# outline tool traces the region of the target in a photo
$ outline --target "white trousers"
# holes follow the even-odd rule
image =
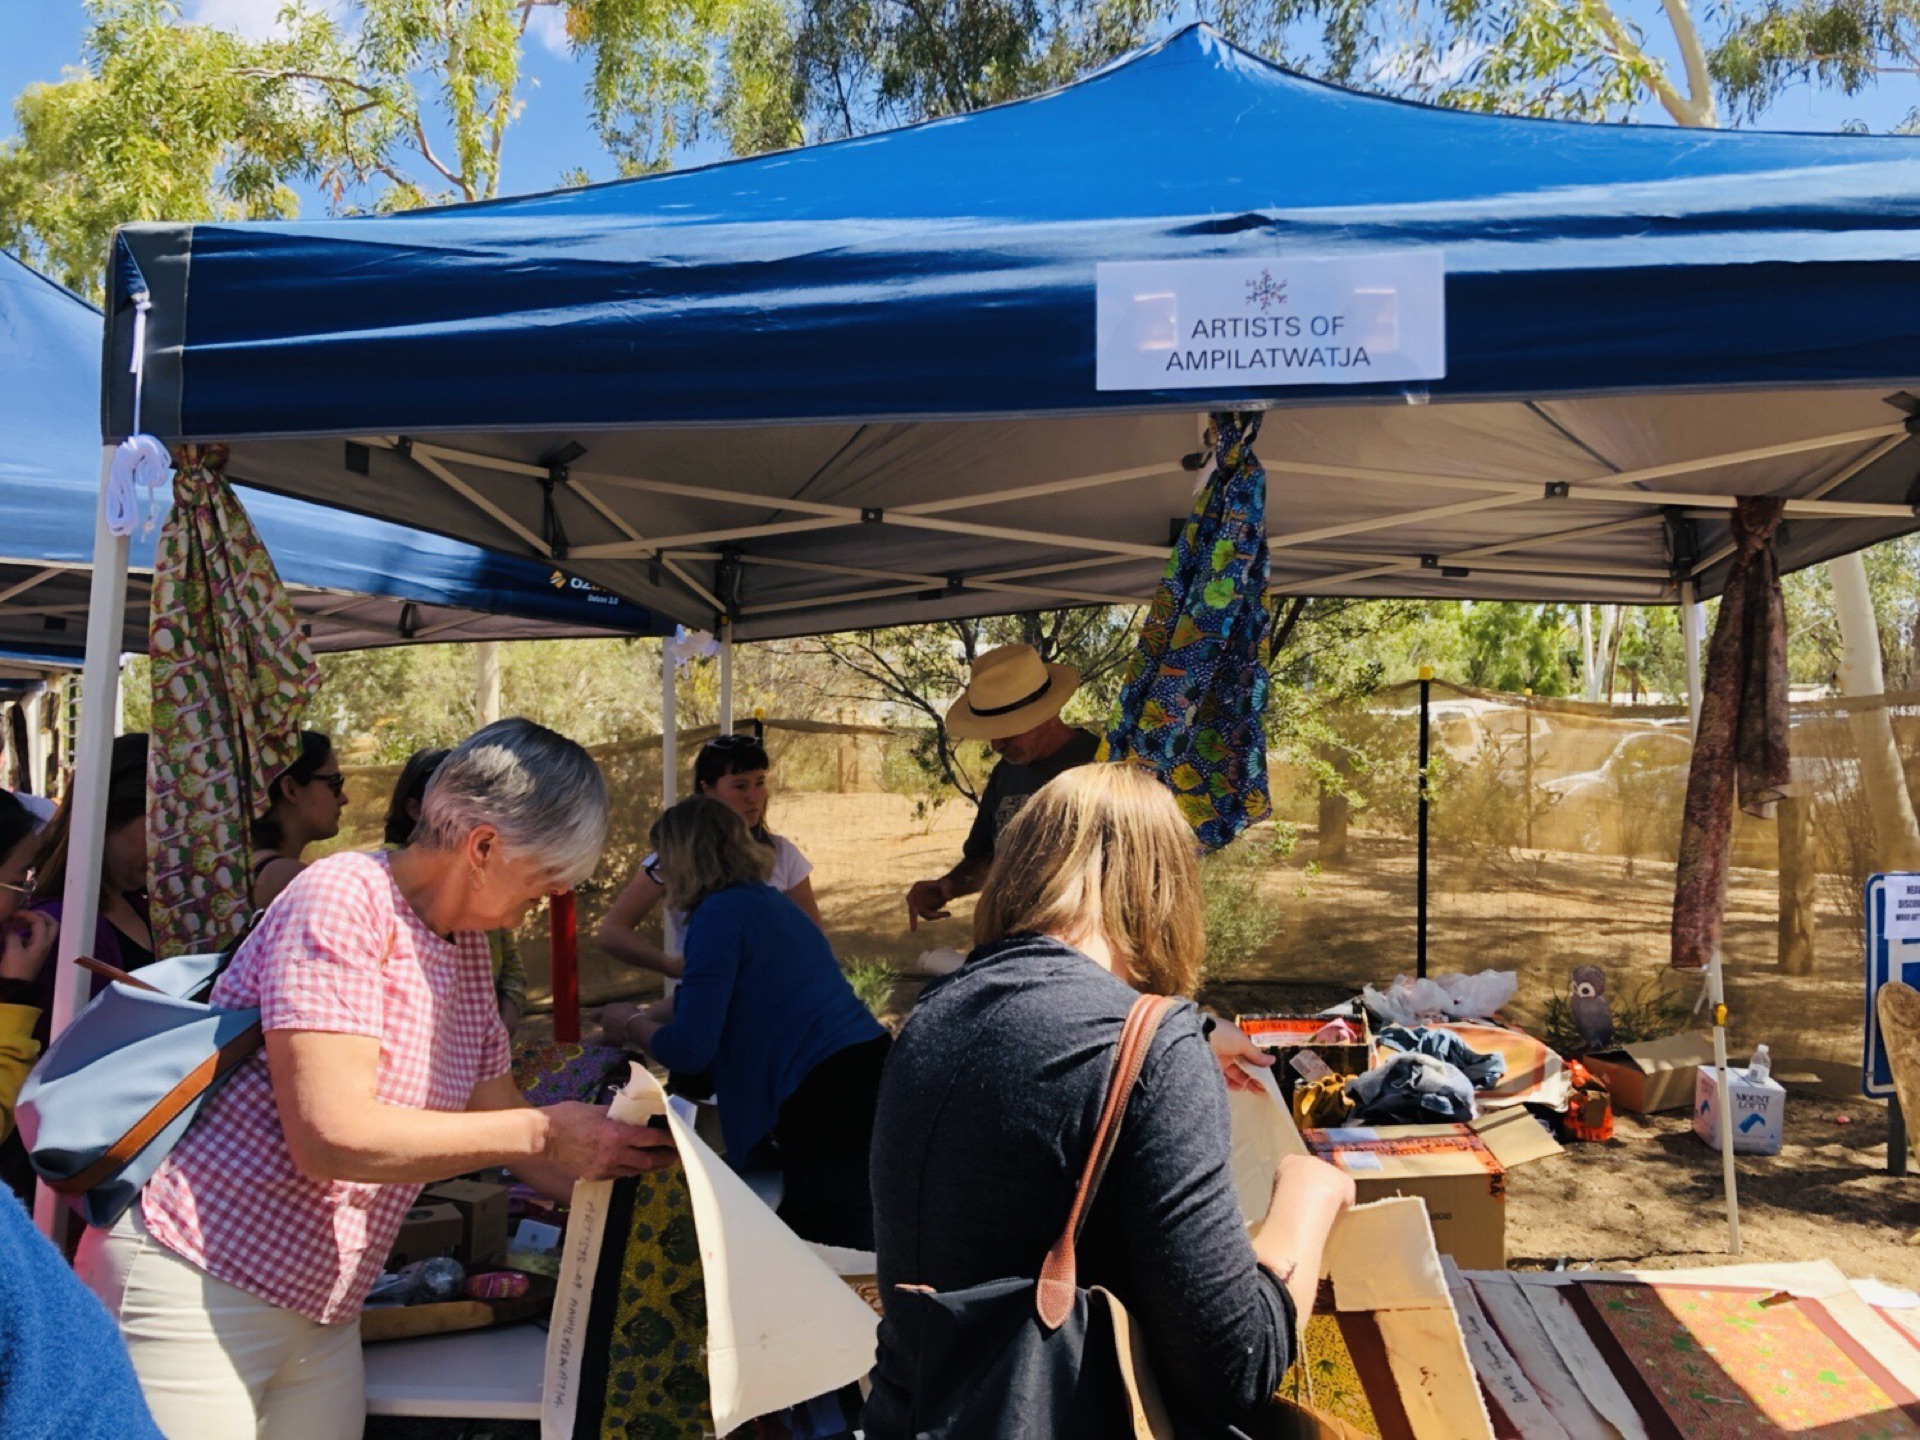
[[[76,1258],[76,1271],[115,1317],[154,1420],[168,1440],[360,1440],[365,1422],[364,1378],[358,1322],[326,1326],[218,1280],[150,1238],[136,1203],[111,1231],[88,1230]]]

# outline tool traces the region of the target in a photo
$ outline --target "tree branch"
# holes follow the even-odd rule
[[[1298,624],[1309,601],[1306,596],[1297,596],[1292,599],[1285,615],[1278,619],[1267,648],[1269,657],[1277,655],[1287,644]]]
[[[1621,62],[1636,67],[1644,76],[1645,82],[1675,121],[1683,126],[1710,128],[1717,124],[1709,81],[1704,114],[1696,101],[1682,95],[1667,76],[1664,65],[1647,54],[1606,0],[1592,0],[1590,13]],[[1682,0],[1663,0],[1678,40],[1683,26],[1695,53],[1701,49],[1698,34]],[[1682,38],[1683,55],[1688,51],[1687,42]]]
[[[1662,0],[1663,9],[1682,53],[1690,95],[1689,116],[1675,116],[1681,124],[1698,128],[1718,128],[1718,119],[1709,65],[1698,29],[1685,0]]]

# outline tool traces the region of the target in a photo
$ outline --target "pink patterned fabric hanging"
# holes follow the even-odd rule
[[[1690,767],[1681,835],[1672,926],[1672,966],[1688,970],[1706,969],[1720,944],[1735,789],[1742,809],[1757,817],[1768,818],[1789,780],[1787,647],[1784,603],[1772,541],[1786,502],[1776,497],[1739,498],[1730,525],[1736,549],[1707,655],[1699,720]]]
[[[271,780],[296,756],[302,717],[318,688],[320,678],[301,628],[266,550],[224,476],[226,446],[184,446],[175,452],[174,503],[159,537],[151,605],[152,737],[149,754],[149,889],[156,956],[215,951],[242,932],[250,911],[251,821],[264,810]]]

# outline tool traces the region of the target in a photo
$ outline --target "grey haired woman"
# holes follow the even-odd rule
[[[118,1320],[152,1412],[165,1435],[203,1440],[359,1437],[365,1412],[357,1317],[421,1184],[495,1164],[560,1197],[578,1180],[630,1175],[672,1161],[665,1135],[617,1123],[586,1104],[529,1108],[510,1078],[508,1041],[495,1003],[486,931],[517,924],[538,900],[581,881],[595,868],[607,834],[607,791],[595,763],[577,744],[521,718],[490,725],[455,749],[431,781],[411,846],[393,854],[336,854],[308,866],[282,893],[216,986],[216,1004],[260,1008],[267,1043],[216,1095],[116,1228],[88,1234],[78,1268]]]

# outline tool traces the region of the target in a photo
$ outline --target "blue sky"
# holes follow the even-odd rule
[[[609,178],[616,172],[592,134],[583,95],[585,71],[567,55],[558,35],[549,28],[529,45],[523,118],[510,134],[504,153],[502,194],[550,189],[565,171],[582,166],[595,178]],[[81,0],[0,0],[5,44],[0,46],[0,95],[10,107],[0,133],[11,132],[11,100],[30,82],[57,80],[63,67],[78,63],[85,16]],[[1853,120],[1877,131],[1890,129],[1920,105],[1920,75],[1884,76],[1873,89],[1854,99],[1803,87],[1786,94],[1765,117],[1766,128],[1832,131]],[[284,0],[183,0],[187,17],[258,34],[268,27]],[[1647,31],[1655,39],[1665,32],[1650,0],[1627,0],[1630,15],[1646,9]],[[317,198],[307,197],[302,210],[312,215],[321,209]],[[698,152],[684,159],[713,158]],[[1663,119],[1657,110],[1645,118]]]

